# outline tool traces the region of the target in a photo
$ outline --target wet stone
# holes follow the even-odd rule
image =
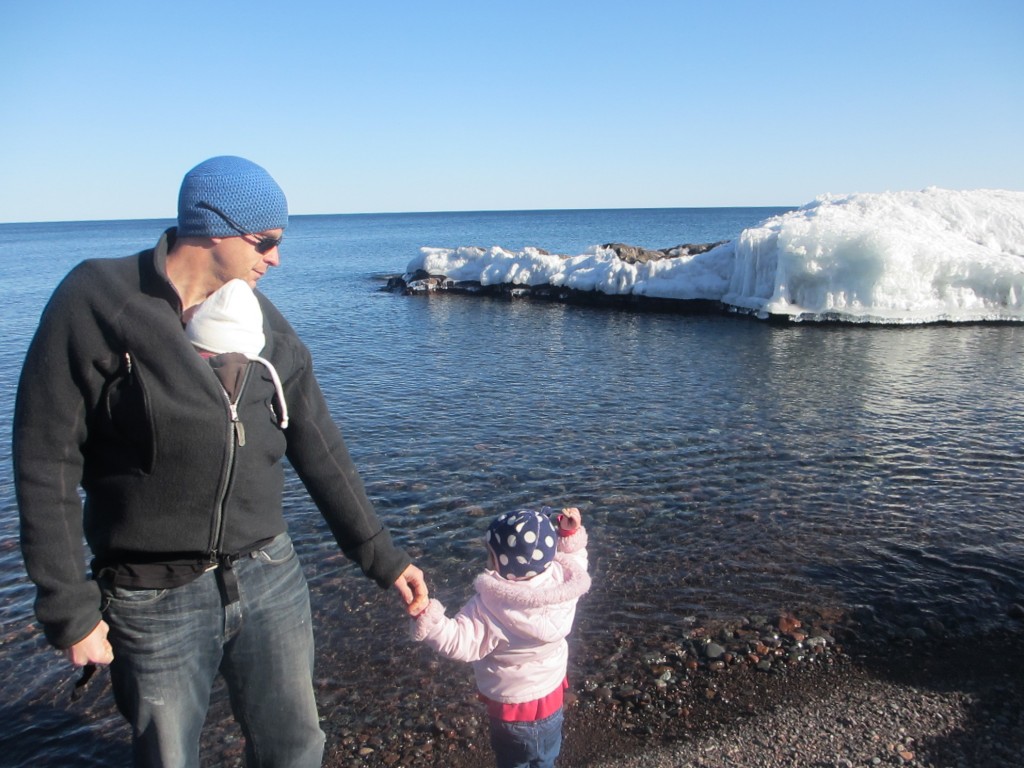
[[[705,648],[705,655],[710,659],[719,659],[725,654],[726,650],[724,647],[717,643],[713,642],[709,642]]]

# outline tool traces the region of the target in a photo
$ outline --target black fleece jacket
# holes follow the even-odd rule
[[[239,430],[216,374],[192,347],[182,328],[180,299],[166,276],[165,259],[176,232],[171,228],[154,248],[126,258],[89,260],[75,267],[57,288],[43,314],[23,368],[16,401],[13,452],[22,548],[29,576],[37,586],[36,613],[51,644],[64,649],[84,638],[101,619],[99,587],[86,573],[83,534],[94,557],[93,570],[112,564],[232,555],[286,530],[282,507],[284,456],[294,467],[346,555],[383,588],[392,584],[410,562],[378,520],[315,378],[308,350],[273,304],[259,292],[267,343],[261,355],[271,361],[281,377],[290,418],[287,430],[280,429],[275,409],[275,387],[262,366],[251,366],[238,406]]]

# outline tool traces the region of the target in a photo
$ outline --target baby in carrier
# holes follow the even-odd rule
[[[265,367],[274,383],[277,395],[278,423],[282,430],[288,427],[288,411],[279,375],[271,362],[260,356],[266,342],[263,326],[263,315],[257,298],[247,283],[239,278],[226,283],[196,308],[185,329],[187,335],[198,352],[208,360],[224,389],[236,428],[240,445],[244,445],[244,431],[236,411],[237,402],[250,363],[255,362]]]

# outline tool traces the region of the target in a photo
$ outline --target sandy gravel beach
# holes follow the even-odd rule
[[[662,668],[649,653],[619,667],[623,673],[612,691],[584,690],[568,710],[560,768],[726,768],[782,768],[789,765],[828,768],[908,765],[935,768],[991,768],[1024,765],[1024,633],[1009,630],[982,638],[917,638],[850,649],[834,648],[803,661],[787,659],[769,672],[743,660],[720,667],[703,664],[672,684],[644,686],[633,672],[644,667]],[[428,726],[360,744],[356,733],[340,742],[324,764],[329,768],[365,766],[446,766],[450,768],[485,768],[493,764],[486,738],[486,727],[467,698],[462,707],[451,707]]]
[[[717,722],[706,722],[691,734],[667,745],[656,738],[607,745],[608,754],[602,755],[584,745],[593,739],[592,726],[573,733],[563,766],[662,768],[781,768],[785,766],[818,766],[822,768],[905,765],[939,768],[992,768],[1024,765],[1024,701],[1020,636],[926,648],[904,647],[885,659],[853,661],[827,669],[796,673],[762,688],[758,684],[737,693],[733,705],[716,707]]]
[[[757,628],[742,626],[681,642],[678,634],[596,632],[577,639],[570,675],[573,697],[567,705],[561,768],[742,768],[918,766],[925,768],[1004,768],[1024,766],[1024,625],[1013,623],[983,636],[920,632],[897,636],[873,630],[852,641],[838,626],[787,625],[782,633],[773,621]],[[348,686],[344,678],[321,678],[323,686],[348,691],[343,698],[326,699],[320,715],[328,738],[324,768],[493,768],[485,719],[466,665],[435,659],[402,641],[408,663],[420,673],[414,684],[384,685],[370,692]],[[48,729],[75,734],[77,766],[129,764],[128,734],[113,709],[106,675],[101,674],[79,703],[70,705],[64,719],[40,723],[23,738],[4,739],[0,765],[57,765],[52,756],[61,744],[47,740]],[[211,727],[204,733],[202,765],[212,768],[241,768],[243,742],[221,689],[211,708]],[[11,710],[10,725],[41,715],[43,710]],[[99,720],[115,723],[110,732],[90,730]]]

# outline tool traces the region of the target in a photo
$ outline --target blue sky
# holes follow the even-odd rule
[[[1024,189],[1024,4],[1016,0],[866,0],[856,3],[719,0],[543,2],[359,2],[49,0],[5,3],[0,31],[0,222],[173,217],[178,184],[186,170],[213,154],[241,154],[263,165],[282,183],[295,214],[365,212],[804,204],[819,194],[947,187]]]

